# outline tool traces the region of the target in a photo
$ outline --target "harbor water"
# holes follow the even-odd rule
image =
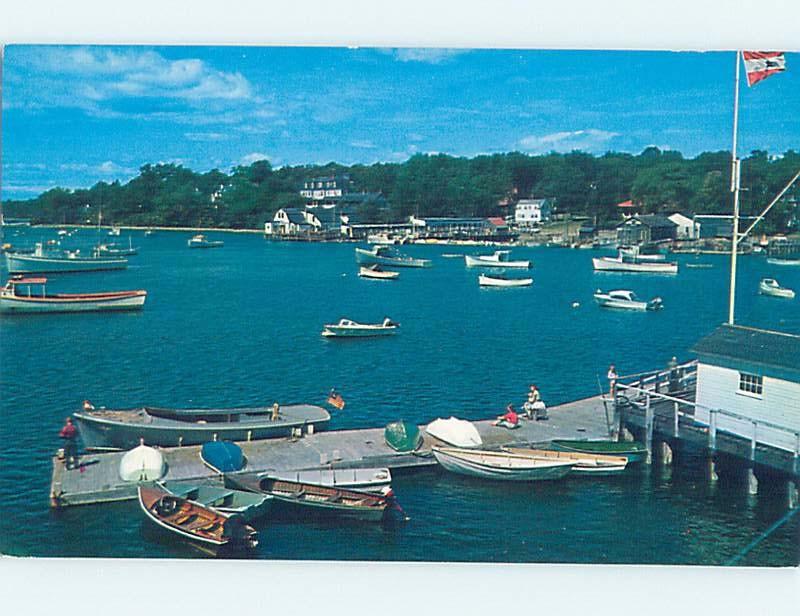
[[[484,253],[492,249],[455,246],[404,246],[411,256],[433,259],[432,268],[402,270],[398,281],[360,280],[352,244],[270,242],[255,234],[208,233],[209,239],[225,239],[223,249],[188,250],[189,233],[157,232],[149,238],[136,231],[131,235],[140,252],[125,271],[52,275],[50,292],[146,289],[149,295],[143,312],[16,316],[0,318],[0,460],[0,552],[13,555],[111,557],[202,557],[200,553],[150,532],[135,501],[51,511],[47,503],[52,461],[63,420],[87,398],[98,406],[211,407],[323,402],[334,386],[347,402],[344,411],[333,410],[330,429],[382,426],[398,418],[422,424],[441,416],[481,419],[500,414],[509,402],[521,404],[530,383],[537,384],[549,406],[597,394],[610,363],[623,375],[665,367],[672,356],[691,360],[691,346],[727,318],[728,258],[721,255],[680,255],[678,276],[593,273],[590,259],[600,251],[556,248],[516,248],[513,257],[533,260],[531,288],[482,289],[461,255]],[[735,472],[709,484],[698,461],[681,455],[673,467],[640,465],[617,477],[579,478],[519,485],[497,484],[455,476],[438,469],[396,475],[393,487],[410,521],[386,526],[269,518],[260,524],[261,544],[252,558],[428,561],[724,564],[787,511],[781,484],[764,482],[758,496],[749,496]],[[800,302],[757,295],[759,279],[773,276],[784,286],[800,290],[800,267],[770,266],[763,257],[746,256],[739,263],[737,322],[800,334]],[[786,566],[798,564],[799,515],[767,538],[740,563],[746,565]],[[320,335],[323,325],[344,318],[377,323],[387,316],[402,325],[397,336],[365,340],[329,340]],[[662,297],[664,310],[642,313],[600,309],[591,296],[598,289],[633,289],[641,298]],[[56,236],[56,229],[31,228],[4,239],[20,246]],[[86,249],[105,236],[84,228],[64,240],[64,245]]]

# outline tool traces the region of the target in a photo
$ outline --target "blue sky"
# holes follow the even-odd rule
[[[99,180],[129,180],[143,163],[177,162],[196,170],[225,169],[266,157],[276,166],[303,163],[402,161],[416,153],[440,152],[463,156],[516,150],[534,154],[579,149],[597,154],[610,150],[637,153],[649,145],[679,150],[688,156],[730,147],[734,53],[334,48],[206,47],[10,46],[5,49],[3,81],[3,198],[27,198],[56,185],[72,188],[91,185]],[[787,71],[750,88],[743,84],[740,123],[740,153],[762,148],[775,153],[800,147],[800,54],[787,54]]]

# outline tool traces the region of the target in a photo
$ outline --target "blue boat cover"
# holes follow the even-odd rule
[[[211,467],[221,472],[231,472],[240,470],[244,467],[245,461],[243,453],[240,447],[233,442],[225,441],[213,441],[202,445],[201,454],[203,461]]]

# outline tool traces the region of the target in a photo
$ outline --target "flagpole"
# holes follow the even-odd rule
[[[739,232],[739,218],[740,162],[737,157],[738,113],[739,99],[740,65],[740,51],[736,51],[735,87],[732,156],[731,183],[731,190],[734,196],[734,204],[731,257],[730,285],[729,308],[728,325],[734,325],[737,260]]]

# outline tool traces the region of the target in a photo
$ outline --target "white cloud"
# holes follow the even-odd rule
[[[389,50],[395,59],[402,62],[419,62],[433,64],[440,64],[449,60],[458,55],[466,52],[468,50],[447,48],[396,48]]]
[[[63,171],[71,171],[99,175],[114,176],[136,173],[136,169],[122,166],[110,160],[98,164],[78,163],[64,163],[59,165],[59,169]]]
[[[258,161],[265,160],[270,161],[271,157],[266,154],[257,152],[253,152],[244,156],[239,160],[239,164],[244,165],[250,165]]]
[[[544,135],[531,135],[523,138],[517,143],[521,148],[529,152],[542,153],[553,151],[562,152],[568,152],[574,150],[580,150],[592,153],[603,151],[607,148],[610,141],[619,136],[619,133],[596,129],[584,129],[582,130],[557,132]]]
[[[349,141],[349,145],[356,148],[370,149],[374,149],[377,147],[372,141],[368,140],[355,140],[350,142]]]
[[[185,138],[191,141],[220,141],[228,139],[229,135],[225,133],[213,132],[187,132],[183,134]]]

